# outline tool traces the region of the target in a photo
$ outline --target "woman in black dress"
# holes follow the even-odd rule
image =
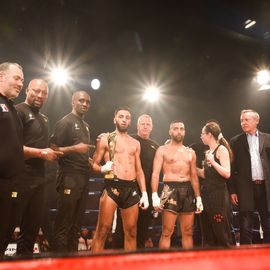
[[[230,221],[230,202],[226,182],[230,178],[231,170],[232,153],[229,144],[223,136],[220,129],[219,125],[212,123],[208,123],[203,127],[201,137],[204,144],[209,146],[209,150],[206,151],[202,169],[197,168],[198,175],[204,179],[202,182],[201,193],[204,209],[201,215],[201,224],[203,243],[203,247],[230,247],[232,244],[232,239]]]

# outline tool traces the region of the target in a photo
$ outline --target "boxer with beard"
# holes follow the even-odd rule
[[[107,136],[102,136],[97,144],[96,152],[93,158],[93,168],[94,170],[105,174],[105,188],[100,199],[98,221],[95,235],[92,246],[92,253],[96,253],[103,250],[105,241],[108,234],[111,229],[115,210],[119,207],[120,208],[124,231],[124,247],[126,251],[131,251],[136,249],[136,244],[137,224],[139,205],[143,209],[147,209],[149,205],[148,198],[146,190],[145,179],[140,160],[140,143],[135,139],[128,135],[127,131],[131,121],[131,115],[128,107],[121,107],[115,110],[114,119],[116,130]],[[100,163],[103,158],[107,162],[102,167]],[[143,196],[140,199],[138,185]],[[110,161],[108,157],[110,155]]]
[[[159,243],[159,248],[170,248],[171,241],[171,237],[174,231],[174,228],[177,217],[179,218],[180,226],[182,237],[182,247],[185,249],[189,249],[193,247],[193,238],[192,231],[194,220],[194,212],[198,213],[202,212],[203,207],[200,195],[198,179],[196,171],[196,156],[193,150],[183,145],[183,142],[185,134],[185,127],[183,121],[173,121],[170,125],[169,134],[171,138],[169,143],[158,148],[154,160],[152,179],[152,196],[153,206],[156,211],[162,211],[162,234]],[[157,193],[159,180],[161,169],[163,173],[163,180],[164,186],[161,198],[160,199]]]

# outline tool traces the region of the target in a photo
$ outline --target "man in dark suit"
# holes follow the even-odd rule
[[[231,141],[231,145],[234,156],[234,160],[232,166],[232,175],[229,184],[229,188],[231,196],[231,200],[234,205],[238,205],[240,218],[240,244],[252,244],[253,214],[254,211],[258,211],[263,232],[264,243],[270,243],[270,134],[260,132],[257,128],[260,118],[258,113],[253,110],[242,110],[240,118],[241,126],[244,133],[235,136]]]

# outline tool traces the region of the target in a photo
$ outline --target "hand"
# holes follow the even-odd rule
[[[152,201],[153,207],[156,211],[160,211],[161,210],[160,207],[160,199],[157,193],[158,192],[153,192],[152,195]]]
[[[237,194],[231,194],[231,200],[232,204],[237,205],[238,205],[238,198]]]
[[[107,161],[105,165],[101,166],[101,172],[103,173],[107,173],[113,170],[113,162],[111,161]]]
[[[199,196],[197,197],[196,198],[196,208],[197,208],[195,212],[197,214],[201,213],[204,209],[201,197]]]
[[[63,152],[54,150],[50,148],[44,148],[46,149],[42,149],[40,153],[40,158],[48,161],[52,161],[58,158],[59,157],[63,156],[64,154]]]
[[[144,210],[145,210],[149,207],[149,203],[148,196],[146,191],[143,191],[142,194],[142,196],[139,203],[139,207],[140,207]]]
[[[206,158],[207,164],[210,168],[211,167],[215,161],[214,158],[214,156],[211,152],[207,152],[206,154]]]

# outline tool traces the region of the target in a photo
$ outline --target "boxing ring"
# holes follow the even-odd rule
[[[87,253],[83,253],[82,256],[70,257],[50,257],[27,260],[14,260],[2,261],[0,264],[0,270],[9,270],[13,269],[20,270],[26,269],[33,270],[50,270],[54,269],[61,270],[110,270],[114,269],[121,270],[141,270],[145,269],[150,270],[178,269],[185,270],[207,270],[211,269],[228,270],[245,270],[270,269],[270,246],[258,245],[259,246],[235,248],[224,250],[209,250],[181,251],[177,250],[167,251],[151,251],[143,253],[127,253],[125,254],[113,253],[91,256]]]

